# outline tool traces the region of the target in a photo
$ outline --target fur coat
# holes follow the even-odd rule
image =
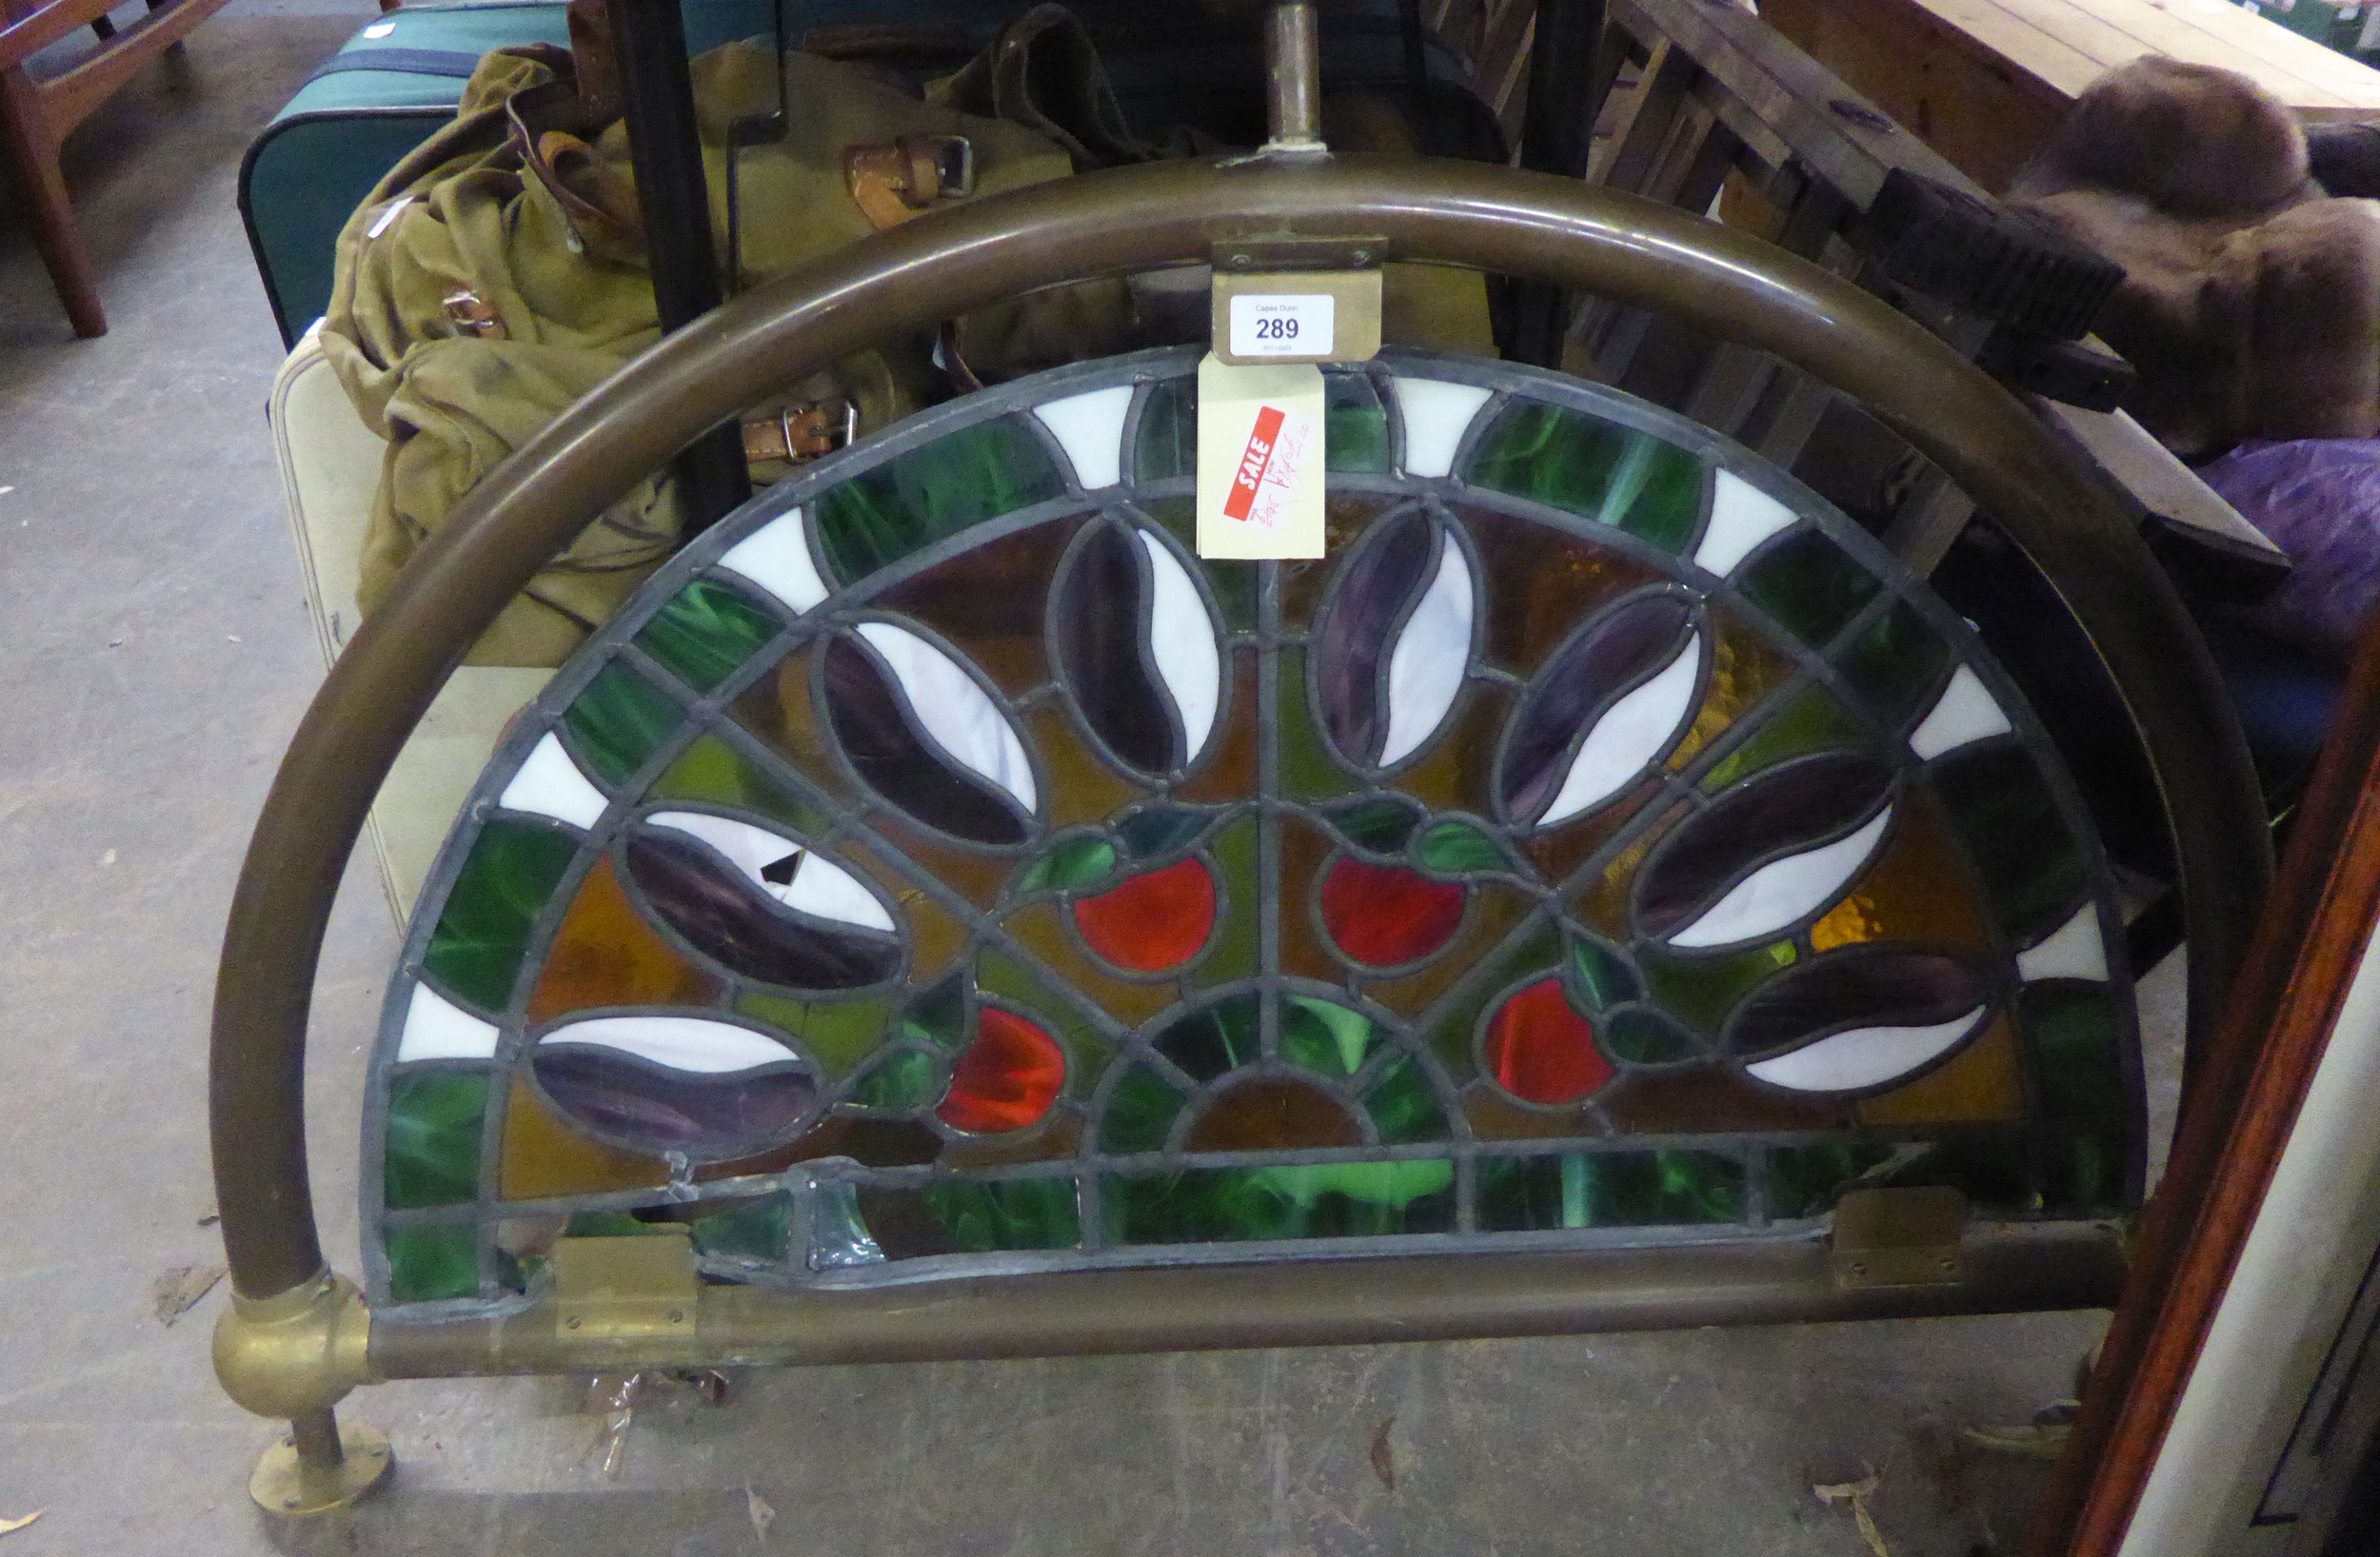
[[[2284,106],[2247,77],[2218,69],[2151,56],[2112,71],[2092,86],[2013,184],[2009,197],[2124,266],[2128,275],[2098,320],[2098,334],[2137,366],[2141,383],[2128,409],[2179,455],[2207,458],[2250,439],[2369,438],[2380,432],[2380,201],[2335,196],[2380,192],[2380,148],[2363,126],[2326,140],[2311,162],[2307,136]],[[2331,187],[2315,180],[2317,161]]]

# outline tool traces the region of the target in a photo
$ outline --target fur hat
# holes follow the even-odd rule
[[[2141,198],[2159,210],[2184,219],[2244,218],[2270,212],[2311,195],[2307,140],[2288,108],[2249,77],[2230,70],[2150,55],[2110,72],[2091,86],[2012,184],[2011,194],[2035,198],[2091,187]]]

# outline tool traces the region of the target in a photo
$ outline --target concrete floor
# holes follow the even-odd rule
[[[949,1554],[1716,1554],[1861,1557],[1850,1511],[1814,1499],[1810,1480],[1865,1461],[1884,1470],[1874,1511],[1894,1557],[1966,1557],[2011,1534],[2043,1467],[1963,1449],[1960,1425],[2018,1420],[2059,1393],[2105,1316],[2085,1314],[1207,1356],[832,1370],[748,1377],[724,1409],[669,1397],[639,1412],[609,1476],[577,1380],[415,1384],[367,1389],[347,1408],[392,1432],[403,1468],[390,1492],[343,1520],[285,1527],[251,1508],[244,1482],[272,1429],[218,1394],[206,1357],[221,1288],[169,1329],[151,1306],[161,1272],[216,1260],[203,1110],[206,1011],[219,925],[255,806],[321,667],[305,619],[262,409],[279,351],[232,203],[245,141],[371,8],[337,0],[238,0],[76,136],[69,170],[115,327],[99,342],[70,342],[18,220],[0,230],[0,1170],[14,1187],[0,1254],[0,1519],[46,1509],[39,1523],[0,1539],[0,1557],[301,1552]],[[334,1261],[354,1266],[353,1145],[366,1040],[396,939],[374,884],[358,877],[330,930],[311,1059],[318,1195]]]

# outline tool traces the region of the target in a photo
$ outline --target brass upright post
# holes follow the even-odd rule
[[[1270,136],[1264,149],[1268,152],[1318,153],[1325,149],[1320,131],[1319,42],[1315,9],[1310,0],[1289,0],[1273,6],[1267,15],[1265,40]]]

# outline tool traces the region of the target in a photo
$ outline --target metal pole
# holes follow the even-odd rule
[[[607,0],[640,212],[660,323],[664,334],[676,331],[719,305],[724,295],[713,241],[708,195],[679,0]],[[731,421],[711,429],[677,456],[673,464],[689,535],[710,525],[751,495],[740,430]]]
[[[1269,152],[1319,152],[1325,149],[1320,134],[1319,43],[1315,10],[1309,0],[1291,0],[1273,6],[1267,16],[1265,39],[1270,137],[1264,148]]]

